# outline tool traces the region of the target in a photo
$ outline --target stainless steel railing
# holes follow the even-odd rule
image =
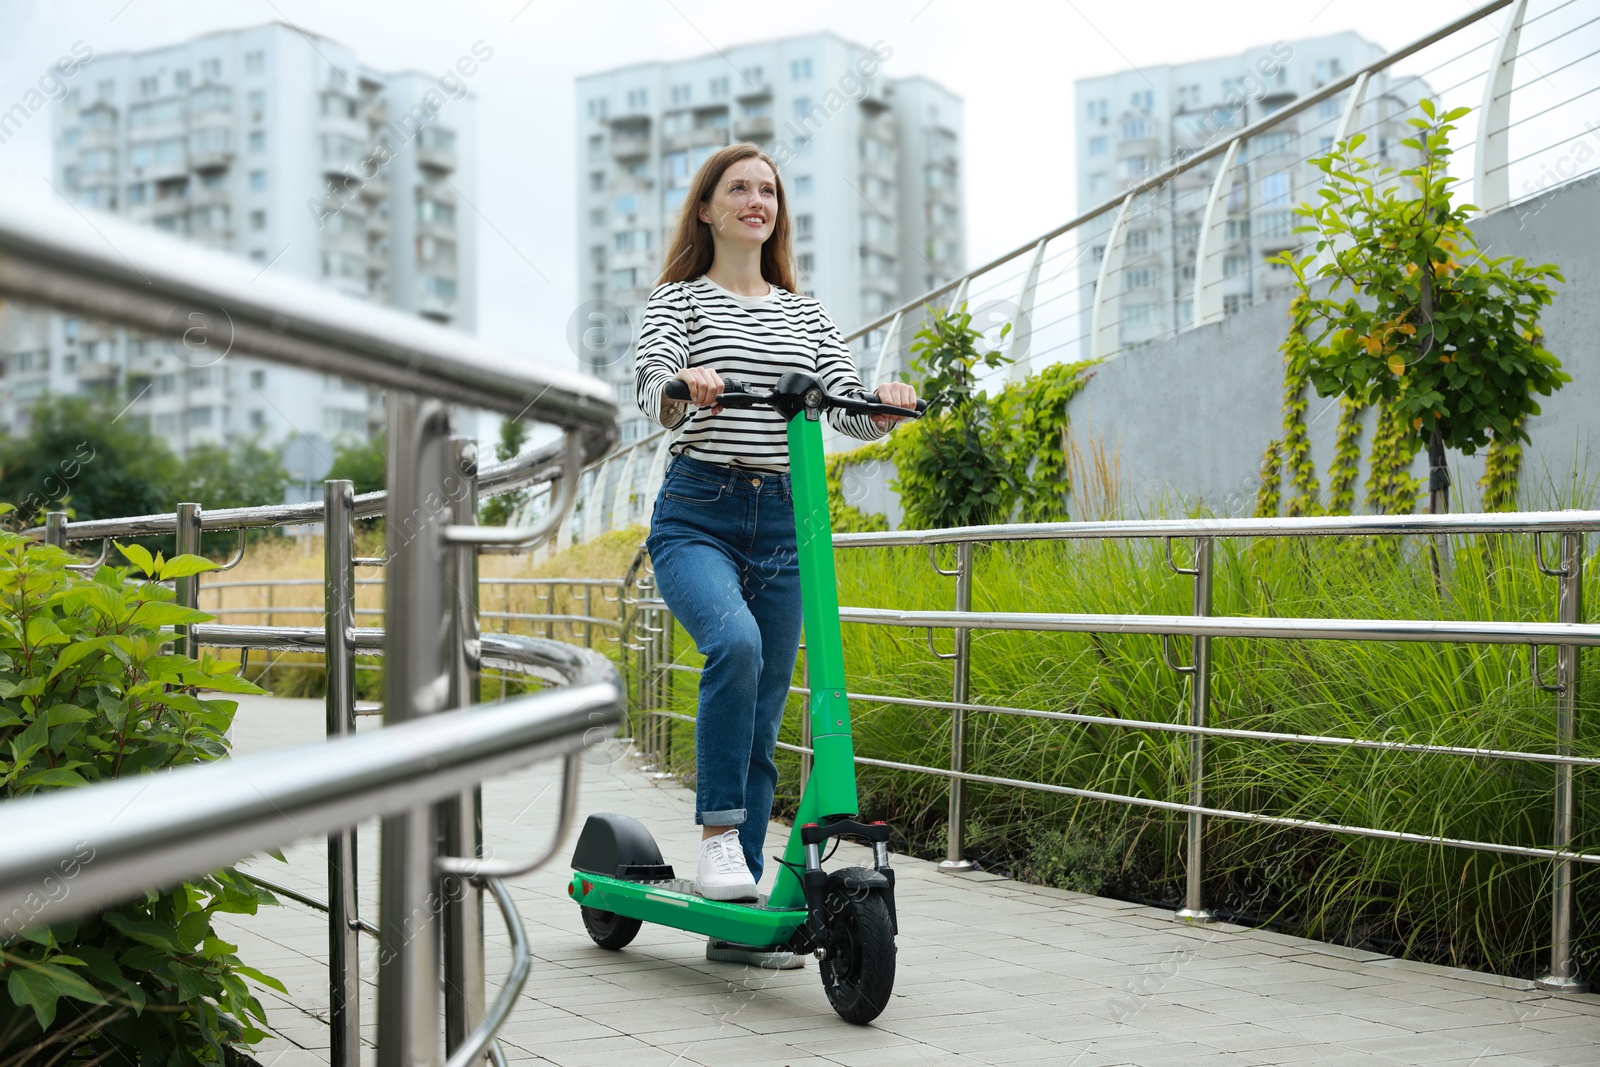
[[[0,817],[9,846],[0,868],[0,893],[26,886],[74,833],[121,806],[104,798],[138,795],[112,834],[96,829],[97,862],[72,898],[74,908],[88,908],[274,847],[310,829],[329,834],[331,1059],[339,1067],[361,1062],[353,824],[370,815],[381,816],[377,1062],[385,1067],[437,1060],[440,1019],[451,1067],[483,1056],[527,972],[526,942],[498,878],[530,866],[483,866],[474,788],[483,778],[546,756],[567,756],[558,846],[571,812],[577,749],[616,726],[622,695],[614,669],[596,652],[544,642],[479,640],[475,574],[480,549],[535,546],[553,535],[572,504],[579,472],[615,442],[615,403],[608,388],[588,377],[549,370],[409,316],[336,295],[110,217],[90,220],[71,207],[9,195],[0,199],[0,300],[74,313],[187,342],[191,314],[208,322],[206,364],[235,351],[386,388],[389,491],[356,497],[348,481],[328,481],[323,502],[208,511],[184,502],[169,513],[71,522],[56,512],[34,534],[60,545],[111,538],[170,535],[175,553],[197,553],[203,530],[241,530],[232,566],[245,556],[245,529],[314,521],[324,523],[324,608],[319,628],[186,625],[172,634],[177,651],[191,655],[201,646],[321,648],[328,672],[327,744],[72,791],[6,806]],[[564,435],[548,447],[480,472],[474,443],[451,435],[451,405],[467,405],[556,426]],[[502,907],[518,952],[512,978],[494,1005],[486,1004],[480,901],[486,887]],[[510,529],[476,526],[478,494],[534,483],[554,485],[543,511]],[[384,729],[356,738],[353,658],[358,650],[385,653]],[[493,663],[535,674],[566,688],[471,710],[486,649]],[[386,611],[382,630],[355,627],[356,564],[383,567]],[[379,560],[354,557],[354,521],[379,514],[385,519],[386,550]],[[194,575],[174,582],[177,601],[195,608],[203,579]]]
[[[995,525],[932,530],[839,534],[833,540],[836,549],[926,545],[934,571],[955,578],[955,610],[938,612],[842,606],[841,622],[927,631],[933,656],[952,661],[951,700],[924,700],[867,692],[849,692],[851,700],[948,711],[951,718],[948,767],[924,766],[858,756],[859,765],[939,776],[950,781],[947,849],[941,870],[971,869],[965,854],[966,784],[979,783],[1181,813],[1188,821],[1185,843],[1186,891],[1180,918],[1202,922],[1212,919],[1203,894],[1205,820],[1215,818],[1428,845],[1441,845],[1550,861],[1553,874],[1551,959],[1537,985],[1555,991],[1585,991],[1589,983],[1576,973],[1573,951],[1573,864],[1600,864],[1600,853],[1574,849],[1573,771],[1600,765],[1600,759],[1573,755],[1580,650],[1600,645],[1600,624],[1586,623],[1581,598],[1585,536],[1600,530],[1600,510],[1538,513],[1240,519],[1146,520]],[[1555,694],[1551,752],[1534,752],[1219,727],[1209,722],[1213,670],[1210,642],[1233,638],[1528,645],[1531,686]],[[1213,547],[1217,538],[1254,538],[1473,534],[1518,533],[1535,537],[1537,568],[1557,584],[1557,617],[1549,622],[1221,617],[1212,614]],[[1528,762],[1553,767],[1553,838],[1548,847],[1454,838],[1210,806],[1206,802],[1205,741],[1210,738],[1337,747],[1460,758]],[[973,660],[971,634],[987,630],[1160,635],[1164,664],[1187,680],[1188,707],[1182,723],[970,702],[966,688]],[[973,546],[980,543],[1164,539],[1167,567],[1193,581],[1193,615],[973,611]],[[966,720],[973,714],[1018,716],[1091,726],[1187,736],[1188,799],[1182,802],[975,773],[967,769]],[[629,640],[645,649],[636,668],[647,674],[633,683],[640,711],[663,722],[693,719],[668,709],[663,685],[672,672],[698,673],[698,669],[676,663],[667,644],[673,629],[664,603],[642,590],[636,599],[640,622]],[[636,727],[635,736],[648,757],[666,759],[664,731]],[[1555,679],[1548,682],[1539,672],[1538,648],[1546,644],[1558,648]],[[1193,639],[1193,662],[1174,663],[1170,638],[1180,635]],[[1193,543],[1191,566],[1177,566],[1171,548],[1177,538]],[[932,650],[933,630],[951,630],[956,638],[952,653]],[[1546,559],[1540,538],[1553,532],[1561,544],[1553,562]],[[939,567],[939,547],[954,547],[956,567]],[[802,744],[779,746],[809,757],[809,741],[802,729]],[[806,697],[804,685],[790,690]]]

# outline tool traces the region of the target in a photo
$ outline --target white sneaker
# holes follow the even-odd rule
[[[723,833],[703,840],[698,858],[695,891],[707,899],[721,901],[754,900],[758,898],[757,888],[746,864],[737,828],[733,828]]]

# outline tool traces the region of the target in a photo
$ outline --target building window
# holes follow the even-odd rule
[[[636,215],[638,210],[636,196],[628,194],[616,198],[613,204],[615,214],[626,217]]]
[[[265,263],[267,258],[265,249],[253,249],[249,254],[250,260],[255,263]]]
[[[799,238],[810,238],[813,234],[813,216],[809,214],[795,215],[796,236]]]
[[[250,212],[249,219],[250,227],[252,231],[261,231],[266,229],[266,214],[265,210],[254,210]]]
[[[1149,231],[1143,230],[1129,231],[1126,238],[1126,250],[1133,255],[1144,255],[1148,253],[1149,247]]]
[[[265,132],[260,130],[256,130],[249,133],[248,143],[250,152],[261,152],[265,151]]]
[[[627,91],[627,105],[630,110],[642,110],[648,107],[648,91],[642,88]]]
[[[201,62],[200,67],[201,79],[207,81],[213,81],[221,79],[221,59],[209,59]]]
[[[1242,255],[1229,255],[1224,257],[1223,266],[1223,273],[1225,277],[1230,277],[1244,272],[1247,268],[1247,258]]]
[[[1127,305],[1122,315],[1122,325],[1133,326],[1147,326],[1151,324],[1152,318],[1152,305],[1147,303]]]
[[[1108,149],[1108,141],[1106,137],[1101,136],[1090,137],[1089,144],[1089,153],[1092,155],[1103,155],[1107,153]]]
[[[795,179],[795,191],[796,195],[810,195],[814,190],[812,176],[808,175],[800,176]]]
[[[1332,97],[1319,103],[1318,108],[1319,117],[1328,118],[1338,117],[1342,111],[1342,103],[1339,97]]]
[[[709,96],[714,99],[727,97],[729,90],[729,79],[725,76],[710,79],[709,86]]]
[[[159,76],[148,76],[139,79],[139,92],[141,96],[148,97],[157,95],[159,91]]]
[[[264,54],[260,51],[253,51],[245,54],[244,59],[244,70],[246,74],[258,74],[262,72],[264,65]]]
[[[607,99],[603,98],[592,98],[587,103],[589,117],[597,119],[604,119],[607,114]]]
[[[1148,113],[1153,107],[1153,90],[1143,90],[1131,94],[1130,105],[1133,109]]]
[[[802,253],[797,256],[797,268],[801,274],[810,274],[814,269],[814,253]]]
[[[812,64],[810,58],[804,58],[791,61],[791,78],[794,80],[800,80],[809,79],[812,74]]]
[[[1091,120],[1106,120],[1108,116],[1108,101],[1103,100],[1098,100],[1088,101],[1086,106],[1087,114],[1087,118]]]
[[[593,227],[603,227],[605,220],[603,208],[595,208],[590,210],[589,215],[589,224]]]
[[[793,102],[794,115],[799,118],[805,118],[811,110],[811,102],[809,97],[798,97]]]
[[[263,169],[250,172],[250,187],[252,191],[263,191],[266,187],[266,173]]]
[[[258,390],[264,388],[266,381],[266,371],[261,369],[252,369],[250,372],[250,383],[251,387]]]
[[[673,105],[680,105],[690,103],[690,85],[686,84],[681,84],[670,87],[670,100]]]
[[[1291,183],[1289,174],[1281,172],[1267,175],[1261,180],[1262,202],[1264,206],[1285,206],[1290,203],[1291,193]]]
[[[174,89],[178,91],[184,91],[188,89],[190,85],[190,73],[187,69],[175,71],[173,76],[174,82]]]
[[[1090,175],[1089,182],[1089,191],[1091,195],[1104,195],[1108,190],[1109,185],[1107,173],[1102,172]]]
[[[603,190],[605,176],[603,171],[592,171],[589,176],[589,183],[590,191],[598,192]]]
[[[1122,122],[1121,131],[1122,139],[1127,140],[1145,139],[1150,136],[1150,125],[1148,120],[1141,118],[1127,119]]]
[[[97,100],[103,102],[113,102],[115,98],[115,92],[116,84],[114,80],[110,79],[102,80],[97,83]]]
[[[758,87],[762,85],[764,81],[764,72],[763,67],[759,66],[746,67],[741,73],[746,86],[752,88]]]
[[[262,430],[265,426],[265,419],[263,410],[256,409],[249,412],[249,427],[253,430]]]

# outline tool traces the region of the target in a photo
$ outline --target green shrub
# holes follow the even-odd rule
[[[134,567],[102,567],[89,579],[65,568],[73,557],[54,547],[0,532],[0,796],[8,799],[214,760],[227,754],[226,734],[237,706],[235,700],[199,698],[197,689],[258,693],[262,690],[226,671],[208,652],[199,661],[163,651],[170,638],[160,628],[211,620],[211,616],[179,606],[160,581],[215,567],[200,556],[152,557],[137,545],[117,546]],[[283,985],[239,961],[235,947],[217,936],[211,921],[217,913],[252,913],[275,900],[230,868],[186,884],[151,892],[88,919],[51,923],[47,899],[39,909],[1,919],[0,944],[0,1063],[101,1062],[189,1065],[227,1063],[230,1047],[263,1039],[264,1011],[243,980],[250,977],[281,990]],[[93,862],[93,842],[83,842],[76,860]]]

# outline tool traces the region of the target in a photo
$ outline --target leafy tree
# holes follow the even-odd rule
[[[41,523],[46,510],[66,510],[76,519],[106,518],[170,511],[173,503],[168,493],[179,477],[180,463],[165,443],[136,423],[116,418],[116,413],[79,396],[45,399],[33,408],[29,432],[22,438],[0,442],[0,498],[16,507],[8,517],[13,528],[25,528]]]
[[[192,554],[165,560],[131,544],[117,546],[133,567],[103,567],[90,579],[65,568],[72,557],[56,547],[0,531],[0,801],[214,760],[224,755],[236,701],[195,695],[196,691],[262,693],[207,654],[199,660],[163,652],[171,637],[161,628],[210,620],[213,616],[172,603],[173,594],[158,581],[209,570],[216,565]],[[61,867],[59,884],[0,921],[0,1062],[224,1065],[232,1045],[263,1040],[264,1011],[243,980],[250,977],[282,991],[282,984],[239,961],[236,947],[219,938],[211,922],[217,913],[251,913],[274,900],[232,869],[162,890],[131,894],[132,900],[85,919],[52,922],[50,904],[94,855],[94,842],[83,842]]]
[[[507,526],[511,519],[526,501],[528,494],[528,489],[518,489],[488,497],[480,507],[479,523],[488,526]],[[495,450],[496,459],[502,463],[514,458],[521,452],[531,433],[530,424],[514,419],[505,419],[501,421],[499,437]]]
[[[386,435],[381,432],[368,441],[351,441],[338,446],[327,478],[334,479],[350,479],[354,484],[354,490],[357,494],[386,489],[387,460]]]
[[[1291,373],[1305,373],[1322,396],[1340,394],[1357,403],[1377,405],[1410,440],[1400,447],[1426,445],[1430,459],[1430,511],[1448,511],[1449,478],[1444,453],[1450,447],[1470,454],[1493,441],[1503,447],[1527,442],[1526,420],[1540,411],[1534,395],[1548,396],[1571,378],[1543,345],[1537,318],[1555,296],[1547,280],[1565,281],[1554,265],[1527,266],[1521,258],[1484,256],[1466,222],[1473,206],[1452,204],[1448,136],[1466,107],[1438,114],[1431,100],[1420,104],[1426,117],[1407,120],[1419,133],[1400,142],[1420,153],[1420,164],[1407,170],[1377,169],[1354,153],[1365,137],[1358,133],[1313,162],[1326,176],[1318,202],[1296,209],[1313,224],[1300,229],[1317,233],[1313,252],[1297,259],[1288,251],[1277,258],[1294,270],[1299,290],[1292,314],[1295,325],[1284,347]],[[1327,297],[1313,297],[1309,284],[1318,278],[1332,282]],[[1406,180],[1409,195],[1404,195],[1393,177]],[[1323,251],[1329,259],[1312,268]]]
[[[169,501],[197,501],[206,509],[258,506],[282,501],[289,476],[276,452],[263,448],[251,440],[228,449],[213,445],[202,445],[192,450],[183,463]],[[236,542],[234,533],[205,534],[204,544],[207,554],[231,551]],[[252,537],[281,536],[280,531],[271,528],[251,531]]]

